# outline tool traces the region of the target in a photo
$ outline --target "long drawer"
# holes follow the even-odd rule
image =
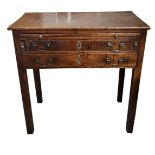
[[[118,53],[97,52],[77,52],[79,53],[71,52],[62,53],[58,52],[60,53],[41,54],[23,54],[22,57],[23,67],[26,68],[73,68],[92,67],[98,67],[96,68],[105,67],[111,67],[115,68],[120,67],[130,67],[134,68],[136,66],[137,54],[138,53],[122,53],[116,54]]]
[[[56,34],[22,34],[20,35],[21,49],[23,52],[37,52],[56,51],[106,51],[117,51],[124,52],[137,51],[139,48],[139,42],[140,34],[138,33],[105,33],[100,36],[97,37],[97,36],[85,37],[81,34],[81,36],[72,35],[72,37],[68,37],[57,35],[59,36],[55,36]]]

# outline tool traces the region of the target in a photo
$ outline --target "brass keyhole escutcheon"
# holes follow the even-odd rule
[[[77,64],[81,64],[80,55],[79,53],[77,56],[76,62]]]
[[[82,45],[81,41],[77,41],[76,45],[77,49],[77,50],[81,50]]]
[[[119,57],[118,62],[119,64],[123,63],[127,63],[128,62],[128,58],[122,58],[124,57],[120,58]]]
[[[108,56],[106,59],[106,64],[110,64],[111,62],[111,60]]]

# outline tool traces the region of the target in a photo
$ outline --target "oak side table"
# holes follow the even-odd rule
[[[126,129],[128,133],[132,133],[135,117],[138,94],[143,58],[147,30],[151,28],[140,19],[131,11],[125,12],[83,12],[73,13],[69,12],[47,13],[26,13],[8,28],[8,30],[12,30],[13,34],[15,49],[17,63],[22,97],[26,123],[27,131],[28,134],[32,134],[34,131],[33,119],[32,115],[28,81],[27,78],[27,69],[33,69],[37,99],[38,103],[42,103],[42,93],[39,69],[52,68],[119,68],[119,73],[118,94],[117,101],[122,103],[123,86],[124,84],[125,68],[132,68],[132,75],[128,111]]]

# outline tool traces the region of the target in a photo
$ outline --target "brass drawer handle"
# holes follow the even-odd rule
[[[123,41],[122,44],[121,42],[119,46],[121,50],[122,46],[123,47],[127,46],[126,45]]]
[[[36,58],[34,59],[34,63],[40,67],[40,68],[44,68],[48,66],[50,64],[54,62],[52,57],[49,57],[47,61],[47,64],[40,64],[40,58]]]
[[[40,58],[35,58],[34,61],[35,64],[39,64],[40,62]]]
[[[114,45],[110,42],[108,42],[107,45],[108,47],[112,47]]]
[[[119,58],[118,61],[119,64],[123,63],[127,63],[128,61],[128,59],[126,58]]]
[[[121,45],[119,46],[124,47],[125,45],[125,43],[123,42],[119,44]]]
[[[35,47],[39,46],[38,45],[36,42],[32,42],[32,46]]]
[[[35,50],[40,51],[44,51],[48,50],[51,46],[52,45],[51,42],[42,42],[41,44],[42,48],[39,48],[40,44],[39,46],[39,43],[35,42],[32,42],[32,46]],[[38,48],[37,49],[37,47],[38,47]]]
[[[106,64],[110,64],[111,62],[111,60],[108,56],[106,59]]]
[[[108,41],[107,46],[110,50],[112,50],[113,44],[110,42],[109,43]]]
[[[45,46],[48,48],[52,45],[51,44],[50,42],[47,42]]]

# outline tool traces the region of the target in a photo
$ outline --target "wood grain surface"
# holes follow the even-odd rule
[[[125,12],[75,12],[69,12],[49,13],[26,13],[19,19],[13,24],[8,27],[9,30],[42,30],[63,29],[130,29],[149,29],[150,27],[140,19],[132,12],[131,11],[127,11]]]

